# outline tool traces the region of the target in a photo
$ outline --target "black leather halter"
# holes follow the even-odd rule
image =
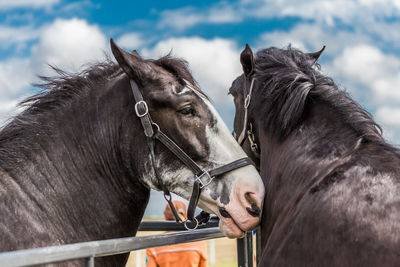
[[[211,183],[211,182],[215,177],[248,165],[253,164],[252,160],[247,157],[237,160],[209,171],[203,169],[195,162],[174,142],[166,135],[162,132],[157,124],[153,122],[150,116],[147,103],[145,102],[136,82],[130,79],[130,83],[135,100],[135,111],[137,116],[139,117],[145,133],[150,152],[153,167],[160,187],[164,192],[164,197],[168,203],[173,213],[175,218],[178,223],[184,223],[186,228],[190,230],[187,226],[187,220],[183,221],[180,218],[172,202],[172,197],[169,191],[163,183],[155,163],[155,154],[154,149],[156,140],[160,141],[165,146],[190,169],[195,175],[195,179],[192,194],[189,203],[187,214],[188,220],[192,221],[196,226],[192,229],[196,229],[199,225],[207,222],[209,218],[209,214],[203,211],[196,218],[194,215],[195,211],[202,189]]]
[[[244,107],[245,111],[244,118],[243,126],[242,130],[240,134],[237,138],[238,143],[242,146],[243,143],[246,137],[247,137],[250,143],[251,150],[253,154],[256,158],[260,158],[259,146],[257,144],[255,140],[252,123],[248,122],[248,108],[251,102],[255,79],[254,77],[251,81],[249,92],[246,96],[244,100]],[[234,133],[235,139],[237,135],[235,132]]]

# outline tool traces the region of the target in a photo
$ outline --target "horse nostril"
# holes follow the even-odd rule
[[[228,218],[232,218],[230,214],[228,213],[224,207],[219,207],[219,211],[222,217]]]
[[[255,217],[260,217],[261,211],[259,207],[254,203],[253,203],[251,207],[252,208],[246,207],[247,212],[252,216]]]
[[[251,208],[249,207],[246,208],[247,211],[251,216],[256,217],[260,217],[261,211],[261,210],[256,203],[255,199],[253,194],[249,192],[248,191],[245,195],[245,198],[248,204],[249,203],[251,206]]]

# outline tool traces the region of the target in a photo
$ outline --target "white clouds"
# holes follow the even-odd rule
[[[352,24],[355,20],[370,25],[384,18],[390,18],[398,15],[400,11],[400,1],[396,0],[312,0],[306,1],[290,0],[244,0],[228,3],[223,1],[216,3],[207,9],[203,9],[191,7],[186,7],[173,10],[162,11],[158,25],[161,28],[171,27],[180,31],[199,24],[209,24],[232,23],[239,22],[246,18],[253,18],[264,19],[290,17],[296,17],[319,22],[331,26],[335,25],[339,21],[346,24]]]
[[[306,1],[290,0],[282,0],[278,1],[272,0],[263,0],[259,1],[241,1],[240,5],[248,17],[253,16],[260,18],[285,17],[299,17],[305,19],[322,22],[332,26],[336,20],[346,23],[351,23],[355,20],[359,21],[368,22],[377,18],[389,18],[393,16],[397,16],[400,11],[400,5],[398,0],[334,0],[310,0]]]
[[[136,33],[132,32],[131,33],[127,33],[119,37],[116,42],[118,45],[125,49],[137,49],[143,46],[146,42],[140,33]]]
[[[338,31],[326,26],[314,23],[313,24],[303,23],[297,25],[288,31],[280,31],[268,32],[261,35],[259,40],[256,42],[256,46],[260,48],[264,48],[272,46],[275,46],[279,48],[286,47],[290,42],[294,48],[295,47],[306,52],[311,52],[320,50],[324,44],[328,47],[324,52],[323,57],[327,55],[334,56],[340,53],[344,47],[367,43],[372,43],[371,38],[367,35],[355,32],[345,31]]]
[[[203,15],[197,14],[197,12],[193,12],[192,9],[188,8],[182,8],[184,9],[162,11],[161,15],[161,19],[158,23],[158,27],[161,28],[171,27],[175,28],[179,30],[182,30],[197,24],[203,21]]]
[[[392,55],[385,54],[376,47],[369,45],[359,45],[345,48],[342,54],[338,55],[334,60],[331,67],[335,76],[342,77],[342,79],[358,83],[363,87],[364,93],[368,90],[374,95],[370,100],[372,104],[381,105],[385,105],[389,103],[393,103],[400,104],[400,59]]]
[[[104,35],[97,26],[88,24],[85,20],[77,19],[66,20],[58,19],[55,22],[45,28],[41,34],[38,44],[33,47],[32,52],[32,68],[37,70],[36,74],[47,74],[49,70],[47,64],[53,65],[70,72],[75,72],[81,70],[82,65],[95,61],[98,61],[104,58],[104,53],[108,48],[106,39]]]
[[[0,126],[9,116],[14,115],[17,111],[16,105],[19,101],[21,97],[26,91],[30,84],[33,78],[33,74],[29,66],[29,59],[24,59],[14,58],[6,61],[0,62]]]
[[[183,8],[174,10],[167,10],[162,12],[158,24],[158,28],[166,28],[170,27],[174,28],[178,30],[183,30],[198,24],[208,23],[213,24],[230,23],[237,22],[242,20],[242,15],[235,10],[234,4],[228,4],[224,2],[220,2],[208,9],[199,9],[188,7]]]
[[[383,107],[376,111],[376,119],[382,123],[386,125],[400,127],[400,107]]]
[[[240,52],[237,47],[234,41],[227,39],[215,38],[217,39],[208,40],[196,37],[190,38],[173,38],[157,43],[153,49],[144,49],[141,53],[145,56],[156,58],[167,54],[172,50],[173,55],[183,58],[189,62],[189,66],[195,78],[199,83],[201,87],[211,98],[216,104],[227,104],[232,102],[231,97],[227,95],[228,90],[232,82],[237,76],[241,74],[241,70],[239,62],[239,56]]]
[[[29,59],[22,59],[14,58],[6,61],[0,62],[0,95],[7,98],[16,96],[21,94],[29,85],[32,80],[33,75],[29,65]]]
[[[33,47],[31,56],[26,58],[17,58],[13,57],[0,62],[0,121],[3,121],[6,116],[14,114],[17,110],[15,105],[28,90],[30,84],[34,82],[36,75],[54,75],[50,71],[47,64],[53,65],[70,72],[76,72],[80,70],[82,65],[95,61],[99,61],[104,59],[104,54],[108,49],[107,41],[104,35],[97,26],[88,24],[85,20],[76,19],[66,20],[60,19],[45,27],[36,30],[34,29],[29,33],[29,28],[19,28],[13,40],[18,46],[29,40],[38,39],[38,43]],[[12,36],[12,28],[7,31],[2,31],[0,26],[0,38],[7,39],[7,35]]]
[[[393,107],[388,106],[388,107],[385,106],[378,109],[375,115],[375,117],[377,121],[384,129],[384,137],[390,140],[396,144],[396,145],[400,145],[400,108],[399,106]]]
[[[0,10],[3,9],[24,8],[48,8],[60,2],[60,0],[0,0]]]
[[[11,27],[0,25],[0,47],[6,47],[6,48],[12,45],[16,45],[16,46],[20,47],[24,46],[26,42],[30,41],[38,37],[39,31],[29,26],[15,27]]]

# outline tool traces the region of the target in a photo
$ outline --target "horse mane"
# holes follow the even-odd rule
[[[261,89],[254,92],[254,98],[258,99],[252,109],[257,111],[258,114],[263,114],[261,118],[263,125],[279,139],[284,138],[290,134],[302,121],[305,117],[308,105],[314,102],[319,102],[330,106],[342,119],[347,124],[361,137],[368,140],[382,142],[382,130],[379,125],[374,122],[371,115],[352,100],[346,92],[339,89],[331,78],[323,75],[319,72],[320,66],[313,58],[297,49],[293,48],[289,45],[287,49],[279,49],[274,47],[258,51],[255,58],[255,78]]]
[[[39,76],[41,82],[34,84],[34,86],[40,88],[40,92],[21,101],[18,105],[26,108],[23,112],[15,117],[14,121],[20,122],[32,119],[32,117],[57,108],[68,105],[78,97],[86,93],[89,88],[95,89],[104,84],[111,79],[121,74],[122,70],[119,65],[109,59],[105,60],[107,61],[90,65],[80,73],[72,74],[54,66],[49,66],[54,70],[57,75],[53,77],[43,76]],[[162,67],[174,75],[177,79],[182,80],[182,78],[195,85],[198,90],[197,82],[195,81],[188,68],[188,63],[183,59],[171,57],[169,54],[156,60],[145,60]],[[199,93],[205,96],[203,92],[199,90]]]
[[[99,85],[104,85],[106,82],[122,73],[122,69],[115,63],[108,58],[105,62],[97,63],[90,65],[80,73],[72,74],[62,70],[54,66],[50,66],[58,75],[54,77],[39,76],[42,82],[34,85],[42,89],[40,93],[27,98],[21,101],[18,105],[28,107],[29,113],[40,113],[40,111],[52,110],[53,108],[66,105],[73,100],[87,89],[90,88],[96,89]],[[188,68],[188,64],[185,60],[178,58],[173,58],[169,54],[156,60],[146,60],[166,69],[177,78],[181,80],[183,78],[195,85],[197,84],[190,72]]]
[[[25,108],[22,112],[14,117],[11,121],[0,128],[0,145],[11,138],[13,139],[17,136],[21,138],[28,138],[31,131],[35,131],[41,127],[41,121],[51,112],[70,105],[80,98],[93,92],[104,86],[107,82],[123,73],[119,65],[108,58],[103,62],[87,65],[86,69],[79,73],[69,73],[54,66],[50,66],[56,73],[55,77],[39,76],[41,81],[33,85],[40,89],[40,92],[21,101],[18,106]],[[171,57],[169,54],[156,60],[149,59],[145,60],[161,67],[167,70],[182,82],[182,78],[197,86],[194,87],[200,94],[205,95],[198,87],[196,82],[188,69],[188,63],[182,59]]]

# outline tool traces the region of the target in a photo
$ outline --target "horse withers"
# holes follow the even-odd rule
[[[323,50],[313,53],[304,53],[290,46],[286,49],[270,48],[259,51],[255,57],[247,44],[240,57],[244,73],[233,82],[230,92],[233,96],[236,108],[234,127],[236,135],[246,151],[257,162],[266,190],[261,226],[262,246],[261,266],[396,266],[400,264],[400,151],[383,140],[379,127],[367,112],[356,103],[343,91],[338,89],[332,79],[320,73],[317,61]]]
[[[261,179],[255,168],[250,165],[221,171],[220,167],[245,157],[245,153],[236,142],[206,96],[197,86],[184,61],[168,56],[155,60],[145,60],[135,52],[129,53],[122,50],[112,41],[112,51],[118,63],[108,62],[93,65],[80,74],[72,75],[57,69],[59,76],[54,78],[44,78],[42,87],[47,90],[24,101],[25,110],[3,127],[0,134],[0,251],[4,251],[130,236],[135,235],[148,201],[150,188],[173,192],[187,199],[192,195],[194,184],[200,180],[204,185],[198,198],[198,205],[206,211],[217,214],[221,219],[221,229],[228,237],[241,237],[244,231],[251,230],[259,223],[264,191]],[[122,266],[126,256],[113,256],[97,259],[96,266]],[[207,176],[196,178],[192,167],[220,174],[215,177]],[[148,134],[149,128],[142,122],[146,117],[150,121],[150,127],[163,142]],[[83,262],[68,262],[68,266],[80,266]],[[136,95],[141,95],[142,100],[136,101]]]

